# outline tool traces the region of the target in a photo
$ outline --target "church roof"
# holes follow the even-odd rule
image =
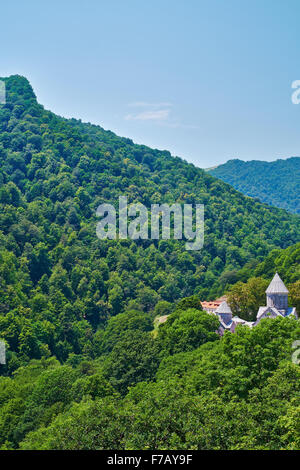
[[[285,317],[292,315],[296,316],[296,318],[298,318],[297,314],[296,309],[295,307],[292,307],[288,308],[285,312]]]
[[[246,325],[250,327],[252,327],[254,323],[254,322],[247,321],[237,316],[234,316],[232,319],[233,323],[238,324]]]
[[[260,319],[264,314],[268,312],[276,316],[284,316],[276,307],[266,306],[260,306],[257,315],[257,319]]]
[[[286,294],[288,293],[288,289],[286,287],[278,274],[279,273],[276,273],[268,287],[266,291],[267,294],[271,294],[275,293],[280,294]]]
[[[230,330],[233,324],[233,323],[232,319],[230,322],[226,323],[224,321],[220,320],[220,326],[224,328],[222,329]]]
[[[229,306],[226,301],[223,301],[215,311],[215,313],[220,314],[232,314],[232,312]]]

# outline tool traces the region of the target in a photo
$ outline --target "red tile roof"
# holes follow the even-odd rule
[[[201,302],[201,304],[203,309],[207,308],[214,309],[218,308],[219,306],[222,302],[220,301],[205,301]]]

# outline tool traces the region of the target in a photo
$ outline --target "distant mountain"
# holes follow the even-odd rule
[[[233,159],[222,165],[206,170],[212,175],[231,185],[236,189],[248,196],[259,199],[260,201],[295,213],[300,214],[300,157],[293,157],[284,160],[280,159],[273,162],[258,161],[256,160],[244,162],[238,159]]]

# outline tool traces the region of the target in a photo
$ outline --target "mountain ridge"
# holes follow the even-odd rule
[[[230,159],[225,164],[219,165],[215,168],[207,169],[208,173],[232,185],[234,188],[251,197],[255,197],[268,204],[288,210],[300,215],[300,157],[295,156],[284,159],[280,159],[270,162],[258,160],[245,161],[238,159]]]

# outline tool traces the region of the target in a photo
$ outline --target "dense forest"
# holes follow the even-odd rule
[[[300,220],[298,216],[246,197],[225,183],[166,151],[153,150],[94,125],[57,116],[39,105],[28,81],[19,75],[6,78],[7,101],[0,110],[0,337],[7,345],[7,364],[0,366],[0,445],[2,449],[176,449],[299,448],[299,367],[291,362],[292,342],[300,337],[299,322],[287,319],[265,320],[253,330],[241,326],[236,334],[218,338],[216,318],[201,311],[200,300],[208,300],[256,279],[270,280],[276,268],[287,283],[296,284],[300,277],[290,265],[289,257],[299,267]],[[201,203],[205,205],[205,244],[201,251],[186,251],[182,240],[99,240],[96,236],[96,209],[103,201],[117,205],[119,195],[127,195],[129,202],[140,202],[150,207],[151,203]],[[154,328],[153,320],[160,315],[169,315],[167,322]]]
[[[265,203],[282,208],[294,213],[300,214],[300,200],[299,196],[300,190],[300,157],[292,157],[285,159],[281,159],[271,162],[254,160],[250,161],[242,161],[238,159],[232,159],[225,163],[214,168],[209,169],[209,173],[218,178],[228,183],[241,192],[246,195],[255,198]]]

